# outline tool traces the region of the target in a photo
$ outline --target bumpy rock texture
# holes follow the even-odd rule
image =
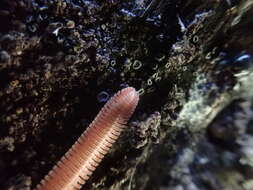
[[[1,0],[0,5],[0,174],[0,189],[12,190],[17,189],[27,190],[32,189],[71,145],[92,120],[106,101],[118,90],[128,85],[137,88],[141,96],[140,103],[127,130],[110,153],[98,168],[83,189],[138,190],[168,189],[173,190],[253,190],[253,82],[253,19],[253,0],[131,0],[123,1],[111,0],[107,1],[85,0],[21,0],[17,1]]]

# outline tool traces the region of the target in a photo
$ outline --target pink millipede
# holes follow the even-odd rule
[[[135,89],[131,87],[123,89],[114,95],[105,105],[94,120],[67,152],[53,168],[37,186],[35,190],[79,190],[92,174],[112,145],[117,139],[137,106],[139,100],[139,96]]]

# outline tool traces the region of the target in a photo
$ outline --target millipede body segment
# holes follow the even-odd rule
[[[118,137],[137,106],[139,100],[139,96],[135,89],[131,87],[127,87],[116,94],[107,102],[94,120],[68,151],[45,177],[36,188],[36,190],[77,190],[81,188],[89,178]]]

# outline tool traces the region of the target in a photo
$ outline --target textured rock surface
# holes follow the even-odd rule
[[[32,189],[71,145],[92,120],[106,101],[118,90],[129,85],[139,90],[141,101],[129,125],[128,129],[99,167],[83,189],[102,189],[121,190],[140,189],[201,190],[214,190],[218,189],[253,190],[253,130],[252,126],[253,110],[253,71],[253,22],[251,18],[253,14],[253,2],[249,0],[216,0],[180,0],[154,1],[138,0],[127,1],[45,0],[23,0],[17,1],[1,0],[0,5],[0,106],[0,189]]]

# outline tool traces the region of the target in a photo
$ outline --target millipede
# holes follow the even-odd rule
[[[82,134],[74,144],[57,163],[53,168],[36,187],[35,190],[78,190],[83,186],[92,174],[119,136],[122,131],[126,126],[126,124],[133,113],[139,101],[139,94],[133,87],[128,87],[121,90],[112,97],[103,107],[94,120]]]

